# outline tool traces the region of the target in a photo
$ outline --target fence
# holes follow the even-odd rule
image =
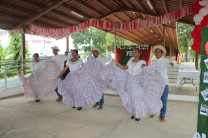
[[[17,72],[20,70],[16,68],[20,68],[24,66],[24,67],[27,66],[28,66],[28,64],[33,60],[30,58],[27,59],[21,60],[16,60],[8,61],[0,62],[0,76],[4,76],[4,80],[5,84],[4,82],[5,86],[5,89],[7,89],[7,75],[12,73]],[[41,60],[43,60],[42,58]]]

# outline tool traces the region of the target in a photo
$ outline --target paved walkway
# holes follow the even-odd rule
[[[78,111],[66,105],[55,101],[57,95],[54,94],[39,103],[32,102],[32,99],[25,99],[24,96],[0,100],[0,109],[1,113],[0,122],[0,137],[11,138],[154,138],[191,138],[196,131],[197,115],[197,103],[181,102],[168,101],[167,122],[161,123],[158,118],[158,114],[154,119],[144,118],[138,122],[131,120],[129,114],[121,105],[120,97],[114,96],[105,96],[105,108],[101,111],[92,108],[92,105],[86,107],[82,110]]]
[[[18,85],[20,85],[20,82],[18,77],[16,75],[15,77],[9,78],[7,80],[7,86],[8,88],[11,87]],[[0,81],[0,90],[3,89],[5,89],[5,80],[3,79],[1,80]],[[25,75],[27,76],[31,75],[29,74]]]

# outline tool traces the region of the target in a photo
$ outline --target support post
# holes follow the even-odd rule
[[[25,33],[23,33],[25,32],[21,33],[21,66],[22,70],[25,66]],[[25,71],[23,70],[22,73],[24,75],[25,75]]]
[[[195,52],[195,67],[197,71],[198,69],[198,54],[199,53]]]
[[[116,60],[116,45],[117,47],[116,42],[116,29],[115,32],[115,36],[114,45],[114,49],[115,57],[114,57]]]
[[[163,42],[165,48],[165,26],[163,26]]]
[[[69,37],[66,37],[66,51],[69,52]]]
[[[205,115],[207,114],[200,114],[207,110],[208,105],[208,101],[205,101],[201,93],[201,91],[203,91],[207,89],[208,87],[207,83],[204,81],[207,80],[206,74],[208,70],[204,62],[205,59],[208,59],[208,55],[207,55],[205,46],[208,41],[208,36],[207,38],[208,31],[208,27],[204,27],[203,29],[202,27],[201,40],[201,54],[200,71],[200,82],[199,96],[198,116],[197,128],[197,132],[204,138],[207,136],[208,136],[208,131],[207,127],[208,121],[208,116]]]

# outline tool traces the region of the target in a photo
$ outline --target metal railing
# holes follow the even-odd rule
[[[20,68],[21,66],[21,69],[24,65],[24,67],[29,65],[29,64],[32,60],[32,58],[27,58],[29,59],[20,60],[16,60],[8,61],[0,62],[0,76],[4,76],[5,85],[5,89],[9,88],[7,86],[7,75],[12,73],[17,72],[20,70],[16,68]],[[43,60],[42,58],[39,60]]]

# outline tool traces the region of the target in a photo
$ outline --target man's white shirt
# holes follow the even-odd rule
[[[157,69],[159,73],[160,73],[164,80],[166,85],[168,85],[169,80],[168,82],[168,76],[167,71],[168,67],[171,67],[170,63],[171,63],[169,59],[167,58],[162,58],[164,57],[157,59],[152,62],[152,63],[157,65]]]
[[[71,58],[71,54],[67,55],[69,56],[61,55],[55,55],[51,57],[57,64],[59,67],[61,72],[64,68],[64,61],[69,60]]]
[[[105,66],[106,63],[112,60],[111,52],[108,52],[108,56],[106,57],[97,57],[96,60],[100,62],[102,65],[103,66]]]

